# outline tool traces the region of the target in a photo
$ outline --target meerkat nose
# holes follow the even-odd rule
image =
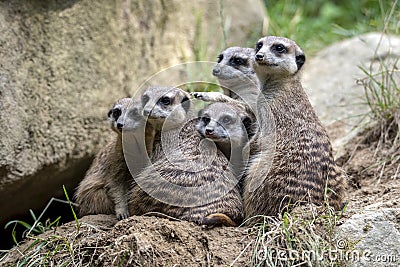
[[[117,127],[119,130],[123,130],[122,129],[124,125],[123,123],[117,123]]]
[[[216,76],[220,74],[221,71],[220,68],[214,67],[212,73],[212,74]]]
[[[143,110],[143,115],[145,116],[149,116],[151,114],[151,110],[148,109],[144,109],[146,110]]]
[[[264,54],[257,53],[255,56],[255,60],[257,61],[261,61],[264,60]]]
[[[211,134],[215,131],[214,130],[210,128],[206,128],[205,131],[206,134]]]

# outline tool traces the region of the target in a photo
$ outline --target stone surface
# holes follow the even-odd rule
[[[359,267],[364,266],[399,266],[400,262],[400,209],[367,209],[353,215],[342,224],[338,229],[339,235],[344,243],[338,243],[338,245],[347,244],[348,248],[355,251],[353,258],[347,259],[349,266]]]
[[[369,108],[366,104],[366,100],[363,86],[356,81],[365,78],[366,76],[359,67],[369,70],[371,68],[373,73],[377,72],[381,61],[385,62],[388,66],[392,67],[395,61],[399,65],[396,60],[400,55],[400,36],[395,36],[381,35],[381,33],[369,33],[336,43],[322,50],[306,62],[303,75],[303,85],[309,96],[310,100],[324,124],[332,126],[332,130],[338,132],[340,137],[333,142],[334,149],[338,151],[337,157],[342,153],[340,148],[350,140],[358,131],[352,131],[354,127],[359,126],[362,118],[369,112]],[[398,77],[400,83],[400,74]]]
[[[221,25],[231,25],[225,27],[230,35],[226,44],[245,45],[252,37],[254,42],[261,34],[264,16],[262,0],[234,1],[197,1],[189,4],[184,1],[144,1],[140,0],[96,1],[83,0],[53,1],[11,1],[0,1],[0,160],[0,225],[19,214],[26,214],[29,208],[42,208],[51,196],[62,196],[62,184],[66,185],[71,195],[73,188],[83,176],[95,154],[106,141],[109,134],[106,113],[116,99],[133,94],[140,84],[152,74],[166,67],[199,57],[204,60],[215,59],[220,49],[224,45]],[[199,43],[199,37],[204,37],[205,43]],[[237,6],[250,8],[233,8]]]

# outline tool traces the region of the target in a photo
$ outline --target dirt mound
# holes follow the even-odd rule
[[[39,241],[29,242],[9,253],[5,263],[11,265],[21,257],[21,252],[29,262],[37,261],[39,263],[48,265],[53,262],[56,266],[69,263],[80,266],[192,266],[219,266],[233,264],[237,266],[245,266],[251,256],[251,250],[246,248],[252,239],[247,233],[247,228],[230,228],[226,227],[210,229],[205,229],[192,223],[184,221],[172,221],[162,218],[142,216],[133,216],[127,219],[117,222],[114,216],[102,215],[92,215],[81,218],[79,231],[75,222],[68,223],[60,227],[55,231],[50,231],[42,235]],[[35,248],[23,252],[33,244]],[[50,251],[50,255],[46,254]]]
[[[387,127],[383,126],[375,126],[366,130],[355,138],[347,145],[345,154],[338,159],[339,164],[343,166],[350,178],[349,185],[349,193],[348,198],[350,211],[360,209],[365,207],[374,208],[382,207],[389,208],[400,208],[400,147],[397,139],[399,135],[397,126],[393,125]]]

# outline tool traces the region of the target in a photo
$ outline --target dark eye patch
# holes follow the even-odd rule
[[[223,123],[226,124],[230,124],[233,120],[231,116],[224,116],[222,120]]]
[[[230,62],[232,63],[230,64],[239,65],[245,65],[247,64],[247,60],[243,58],[239,57],[234,57],[232,58],[231,58]]]
[[[117,119],[121,116],[122,112],[120,108],[115,108],[113,109],[112,110],[112,116],[115,120],[119,120]]]
[[[169,97],[165,96],[163,97],[159,100],[159,104],[160,103],[164,105],[170,105],[172,101],[171,100]]]
[[[256,53],[262,48],[263,44],[261,41],[257,43],[256,46],[255,53]]]
[[[285,46],[281,44],[277,44],[272,46],[272,50],[273,50],[279,53],[286,53],[287,51],[287,50],[286,46]]]
[[[223,60],[223,54],[219,54],[217,60],[218,64],[219,63]]]
[[[131,116],[135,116],[139,115],[139,112],[137,108],[133,108],[135,109],[130,110],[129,115]]]
[[[202,117],[201,119],[204,124],[207,125],[209,124],[211,119],[208,117]]]

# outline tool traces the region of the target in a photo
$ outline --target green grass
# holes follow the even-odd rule
[[[387,22],[388,15],[392,7],[393,0],[362,0],[356,1],[338,0],[334,1],[318,0],[311,1],[303,0],[264,0],[269,18],[269,26],[267,30],[268,35],[273,35],[284,36],[294,40],[304,49],[307,55],[312,55],[324,47],[332,43],[346,38],[373,31],[381,31],[388,24],[386,31],[395,34],[400,34],[400,6],[397,2],[394,13]]]
[[[56,234],[57,229],[61,218],[61,215],[52,221],[48,220],[42,223],[42,218],[50,206],[54,201],[67,204],[71,207],[71,211],[74,217],[76,224],[76,231],[75,235],[79,234],[81,224],[78,220],[75,212],[73,206],[74,205],[70,200],[67,192],[65,186],[63,186],[64,193],[67,201],[54,198],[50,199],[50,200],[39,216],[38,216],[30,209],[30,214],[33,220],[33,224],[20,220],[12,220],[5,225],[5,228],[12,227],[12,239],[17,246],[12,250],[17,250],[21,255],[20,259],[13,266],[43,266],[51,265],[53,262],[52,258],[58,253],[68,253],[73,256],[74,252],[71,247],[72,243],[65,238]],[[18,242],[16,229],[18,225],[22,226],[25,230],[23,234],[24,241],[31,243],[23,250],[19,251],[22,244]],[[50,231],[52,231],[46,238],[37,236]],[[6,253],[0,260],[7,257]],[[68,265],[68,262],[62,263]],[[63,266],[58,264],[57,266]]]
[[[250,234],[255,236],[253,244],[253,255],[250,262],[250,266],[340,266],[340,259],[329,258],[329,251],[337,251],[337,241],[333,230],[343,213],[334,212],[329,206],[318,207],[313,205],[307,205],[294,208],[291,212],[287,212],[278,217],[262,216],[258,216],[249,220],[256,219],[260,222],[256,224],[251,229]],[[344,254],[347,252],[348,248],[342,248]]]

